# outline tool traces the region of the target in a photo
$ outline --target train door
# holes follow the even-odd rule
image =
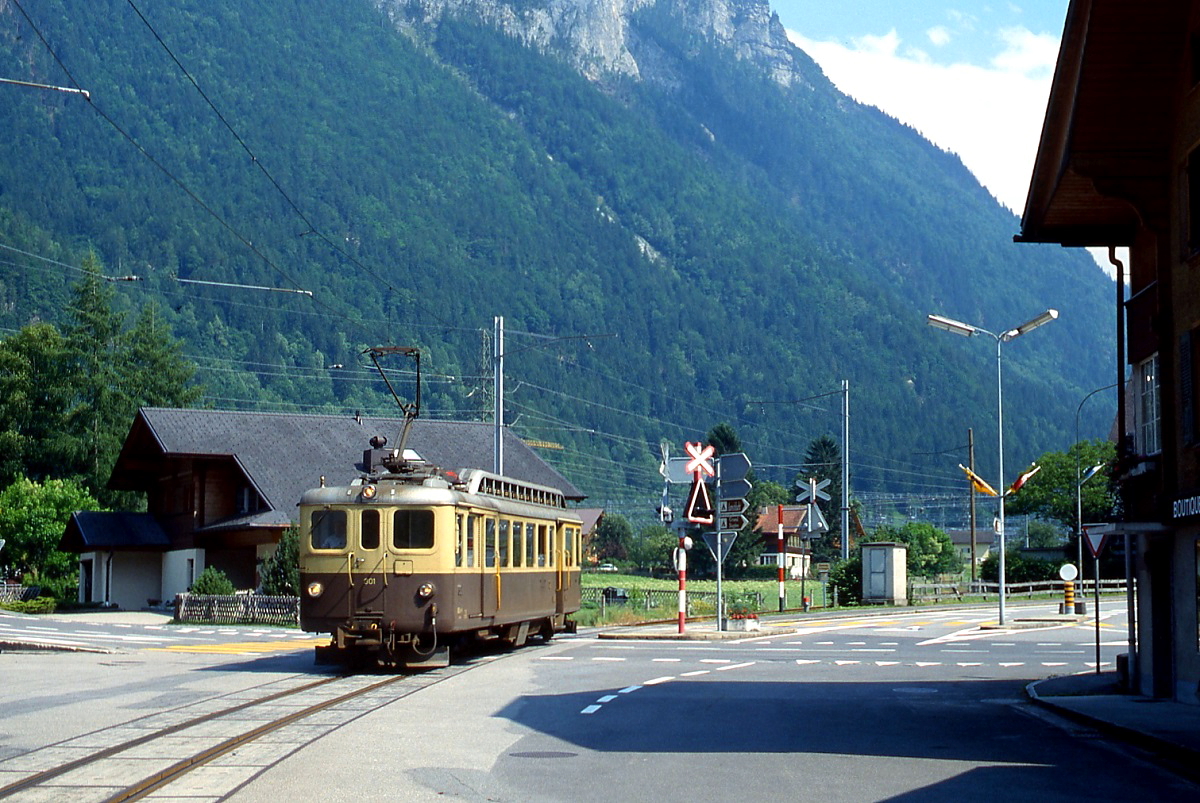
[[[355,572],[360,580],[353,589],[355,611],[380,612],[386,610],[386,594],[388,583],[388,573],[386,569],[386,550],[382,548],[381,527],[381,515],[379,510],[370,508],[360,511],[351,549],[351,558]]]
[[[455,563],[458,576],[457,603],[460,617],[479,618],[482,614],[482,588],[477,576],[482,573],[483,555],[481,550],[483,535],[483,516],[477,513],[467,512],[458,512],[457,517],[457,527],[458,543]]]
[[[553,533],[554,545],[552,554],[555,558],[556,586],[556,613],[564,613],[567,609],[567,603],[570,595],[571,581],[570,567],[571,563],[570,545],[572,540],[569,527],[560,522],[555,525]]]
[[[489,516],[484,522],[481,581],[481,612],[484,617],[494,616],[498,607],[498,598],[500,591],[500,582],[499,567],[497,559],[497,519]]]

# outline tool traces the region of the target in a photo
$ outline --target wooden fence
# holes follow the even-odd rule
[[[938,602],[962,600],[967,597],[976,598],[999,598],[999,584],[979,582],[972,583],[912,583],[909,588],[909,602]],[[1007,598],[1025,597],[1032,600],[1035,596],[1058,595],[1063,594],[1063,580],[1055,580],[1026,583],[1006,583]],[[1077,599],[1087,599],[1095,594],[1095,580],[1075,580],[1075,595]],[[1126,585],[1124,579],[1100,579],[1100,593],[1125,593]]]
[[[648,611],[662,607],[677,609],[678,597],[678,589],[636,589],[584,587],[581,590],[581,602],[603,608],[609,605],[635,606]],[[762,610],[764,603],[763,593],[758,592],[735,594],[726,594],[726,606],[735,601],[744,603],[754,610]],[[701,602],[707,605],[710,610],[715,610],[717,596],[716,592],[688,590],[687,594],[688,604],[688,615],[692,615],[692,602]]]
[[[198,595],[186,593],[177,595],[175,603],[175,620],[182,623],[225,624],[262,624],[296,626],[299,622],[299,598],[292,596],[270,596],[254,594],[214,595]]]

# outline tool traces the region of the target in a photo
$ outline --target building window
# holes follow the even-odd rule
[[[1137,374],[1138,385],[1137,390],[1137,448],[1141,455],[1152,455],[1161,452],[1160,416],[1158,356],[1155,355],[1138,365]]]

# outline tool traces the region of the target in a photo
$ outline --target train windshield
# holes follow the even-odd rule
[[[347,518],[344,510],[312,510],[310,522],[310,535],[312,548],[324,550],[345,549],[347,542]]]
[[[422,549],[431,549],[434,544],[434,516],[432,510],[415,510],[403,509],[396,510],[393,517],[392,538],[393,548],[399,550]]]

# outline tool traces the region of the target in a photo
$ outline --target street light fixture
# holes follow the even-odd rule
[[[997,533],[999,540],[998,590],[999,594],[999,625],[1006,624],[1006,560],[1004,474],[1002,373],[1001,345],[1056,319],[1059,313],[1053,309],[1048,310],[1014,328],[998,334],[976,326],[942,316],[929,314],[926,322],[932,327],[967,337],[983,334],[993,337],[996,342],[997,399],[999,483]]]

